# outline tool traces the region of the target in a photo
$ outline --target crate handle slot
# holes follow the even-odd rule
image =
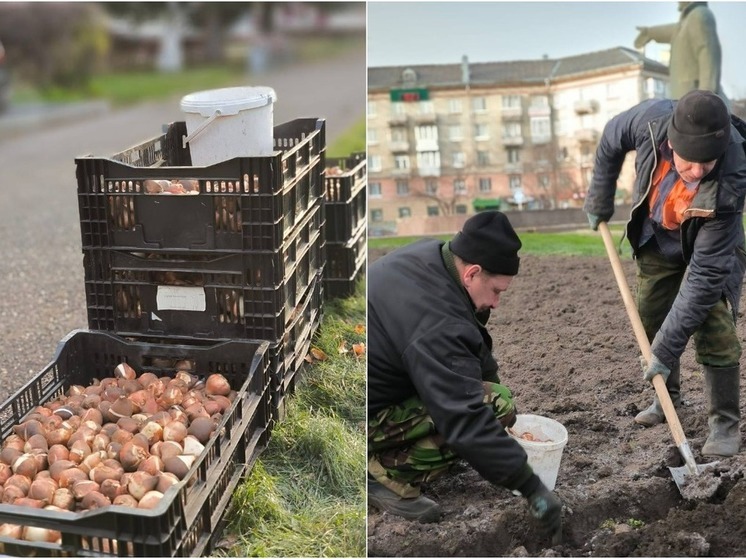
[[[182,136],[182,148],[186,148],[188,143],[201,133],[202,131],[218,117],[223,116],[222,112],[218,109],[208,118],[201,123],[192,133],[187,136]]]

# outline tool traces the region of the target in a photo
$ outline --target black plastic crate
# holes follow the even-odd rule
[[[235,158],[209,166],[191,166],[189,147],[183,147],[182,140],[186,133],[185,121],[172,123],[164,134],[108,158],[91,156],[76,158],[79,211],[83,249],[158,250],[181,251],[204,250],[273,250],[280,246],[286,235],[324,195],[323,174],[325,162],[325,123],[324,119],[306,118],[291,121],[274,127],[275,152],[272,156]]]
[[[224,415],[218,428],[184,479],[166,492],[160,504],[152,510],[140,510],[113,505],[80,513],[51,511],[11,505],[0,505],[0,522],[49,528],[62,532],[62,544],[41,543],[0,538],[0,552],[11,555],[70,556],[201,556],[212,550],[221,518],[227,507],[233,489],[248,465],[252,464],[267,442],[267,431],[271,418],[267,342],[245,341],[229,341],[220,343],[162,344],[126,340],[108,333],[79,330],[72,332],[60,343],[50,364],[0,407],[0,432],[4,440],[33,408],[63,394],[72,384],[87,385],[94,379],[109,377],[118,363],[127,361],[139,372],[149,370],[160,376],[174,374],[176,362],[187,359],[192,363],[191,372],[202,377],[217,371],[228,379],[237,396]]]
[[[354,294],[357,280],[364,273],[367,260],[367,250],[366,231],[364,228],[357,232],[355,237],[351,239],[346,243],[329,243],[325,244],[326,260],[324,271],[324,295],[326,299],[343,298],[348,297]]]
[[[299,303],[324,265],[321,208],[320,203],[303,219],[278,250],[230,252],[208,251],[174,252],[154,251],[84,250],[85,285],[89,327],[93,330],[109,331],[124,336],[146,336],[194,339],[258,339],[273,342],[281,338]]]
[[[364,153],[359,153],[340,161],[339,165],[328,167],[325,171],[325,192],[324,199],[326,227],[326,242],[345,243],[357,233],[359,229],[365,227],[367,219],[367,191],[366,162]]]

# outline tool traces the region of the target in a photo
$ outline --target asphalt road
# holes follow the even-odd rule
[[[119,111],[92,110],[88,116],[77,115],[70,121],[62,123],[57,118],[47,126],[31,120],[27,130],[18,130],[17,123],[13,134],[0,135],[0,314],[0,401],[5,401],[49,363],[59,342],[74,329],[87,328],[87,320],[74,158],[87,154],[107,156],[160,134],[162,124],[185,119],[179,107],[180,96],[165,102],[149,103]],[[328,145],[365,114],[366,92],[366,59],[363,40],[360,48],[333,59],[300,67],[289,67],[265,74],[261,79],[246,85],[266,85],[275,88],[278,98],[274,106],[274,120],[276,124],[302,117],[326,118]]]

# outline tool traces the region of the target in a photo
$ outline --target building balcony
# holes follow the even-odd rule
[[[434,166],[426,166],[422,167],[419,167],[417,171],[420,177],[437,177],[441,176],[441,168]]]
[[[574,103],[574,110],[577,115],[584,115],[597,113],[599,109],[599,105],[598,101],[594,100],[579,100]]]
[[[579,142],[584,143],[594,143],[598,142],[600,135],[599,131],[593,129],[587,128],[577,130],[574,134],[575,139]]]
[[[392,141],[388,142],[388,146],[390,151],[394,153],[399,153],[408,152],[410,147],[409,141]]]
[[[503,120],[512,120],[510,121],[520,120],[523,116],[523,111],[521,107],[503,107],[501,111],[501,116]]]
[[[503,136],[502,141],[503,145],[508,146],[518,146],[523,145],[524,141],[523,136]]]
[[[429,151],[427,152],[435,151],[439,151],[439,145],[437,140],[433,139],[425,139],[423,140],[418,140],[416,143],[416,151]]]
[[[519,162],[507,162],[504,167],[504,172],[511,174],[520,174],[524,172],[524,167],[523,163]]]
[[[418,124],[433,124],[437,123],[437,113],[421,113],[413,116],[414,122]]]
[[[388,122],[390,126],[406,126],[408,123],[408,119],[407,115],[401,114],[394,114],[389,117]]]
[[[550,143],[553,137],[549,134],[542,134],[540,135],[532,135],[531,140],[532,144],[537,145],[541,145]]]
[[[529,117],[547,117],[551,115],[551,107],[547,106],[540,106],[536,107],[529,107],[528,111]]]

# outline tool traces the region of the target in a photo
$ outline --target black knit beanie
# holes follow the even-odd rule
[[[728,108],[722,99],[713,92],[702,90],[695,90],[687,93],[677,102],[668,130],[668,138],[674,152],[686,161],[703,163],[717,160],[725,151],[730,139],[730,118]]]
[[[496,211],[486,211],[475,214],[465,222],[461,232],[457,233],[450,242],[451,251],[468,263],[481,265],[489,273],[514,276],[518,273],[520,258],[516,255],[522,245],[520,240],[504,213]]]

